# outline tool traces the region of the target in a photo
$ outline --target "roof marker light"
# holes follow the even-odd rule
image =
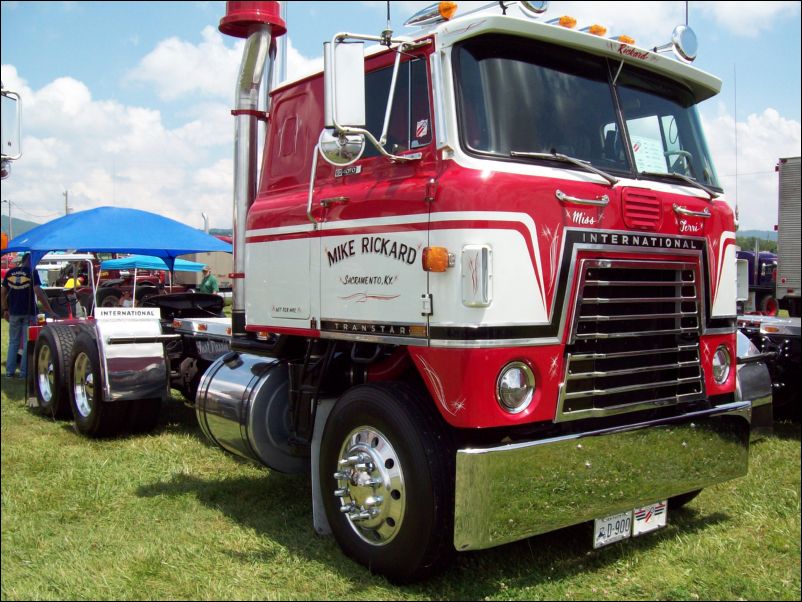
[[[424,26],[439,22],[446,21],[452,18],[456,12],[458,7],[457,3],[449,1],[443,1],[425,8],[417,12],[405,22],[404,26]]]
[[[581,29],[581,31],[594,35],[601,36],[605,36],[607,32],[607,28],[599,24],[594,24],[587,27]]]
[[[562,16],[548,21],[549,24],[554,24],[563,27],[567,28],[572,29],[576,27],[577,21],[574,17],[567,15]]]
[[[609,39],[616,41],[629,45],[635,45],[636,43],[634,39],[629,36],[625,35],[621,35],[617,36],[613,36]]]

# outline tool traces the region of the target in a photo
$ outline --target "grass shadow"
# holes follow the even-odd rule
[[[499,581],[518,588],[538,585],[548,580],[555,581],[612,565],[638,550],[651,548],[680,534],[684,536],[702,531],[719,523],[731,520],[731,516],[718,512],[703,514],[690,506],[672,511],[670,524],[660,531],[597,550],[592,549],[592,523],[587,523],[486,550],[460,553],[446,571],[422,583],[399,587],[403,591],[434,599],[456,599],[475,600],[499,594]],[[383,577],[370,575],[366,569],[348,559],[340,550],[333,537],[316,535],[312,523],[311,490],[309,479],[266,472],[265,476],[229,479],[212,478],[206,479],[188,475],[176,475],[169,480],[140,487],[136,494],[145,497],[192,495],[202,504],[219,512],[270,541],[277,542],[293,554],[306,560],[325,564],[342,577],[352,582],[356,594],[366,578],[376,580],[376,584],[386,583]],[[237,553],[246,562],[268,563],[273,559],[272,546],[263,546],[258,550]]]

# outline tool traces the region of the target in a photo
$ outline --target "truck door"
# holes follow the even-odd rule
[[[427,61],[421,57],[403,61],[400,67],[388,131],[386,150],[397,155],[419,155],[420,159],[407,162],[391,162],[368,143],[363,158],[348,168],[329,167],[328,175],[322,179],[314,203],[321,218],[320,275],[320,329],[330,336],[360,335],[368,340],[425,339],[428,318],[423,306],[428,294],[428,278],[421,266],[421,257],[428,240],[429,204],[426,200],[428,182],[434,175],[435,162],[429,80]],[[379,139],[383,123],[392,73],[392,64],[371,71],[366,75],[367,128]]]

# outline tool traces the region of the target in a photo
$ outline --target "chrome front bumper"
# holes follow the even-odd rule
[[[609,515],[742,476],[747,473],[751,406],[748,400],[669,419],[555,438],[480,449],[462,449],[457,452],[456,475],[454,543],[457,550],[484,549]]]

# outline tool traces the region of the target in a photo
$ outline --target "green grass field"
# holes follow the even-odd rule
[[[22,381],[2,380],[2,600],[218,599],[457,600],[631,600],[800,600],[800,425],[776,424],[774,435],[753,445],[748,476],[707,490],[684,509],[669,512],[669,526],[660,532],[593,551],[589,526],[579,526],[481,552],[460,554],[447,572],[417,586],[397,587],[344,557],[332,538],[317,536],[313,530],[309,478],[278,475],[229,456],[206,442],[191,411],[176,400],[165,408],[155,433],[107,441],[90,441],[75,434],[70,423],[43,418],[25,406]],[[5,360],[7,324],[3,322],[2,356]]]

